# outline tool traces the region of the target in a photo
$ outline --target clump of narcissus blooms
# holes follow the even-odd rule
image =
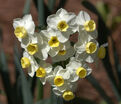
[[[41,30],[39,33],[35,32],[35,25],[30,14],[26,15],[22,18],[20,18],[14,19],[13,24],[14,29],[15,29],[14,33],[15,35],[21,43],[21,47],[25,49],[23,53],[23,57],[21,59],[21,64],[22,68],[28,69],[28,73],[32,78],[36,72],[36,77],[39,77],[42,84],[45,84],[47,80],[53,87],[53,91],[57,96],[61,96],[66,100],[68,101],[73,99],[75,95],[74,94],[75,88],[76,90],[76,85],[78,80],[84,78],[91,73],[92,69],[88,66],[88,63],[92,63],[96,61],[97,61],[98,58],[102,58],[101,59],[105,57],[105,49],[103,46],[99,46],[98,41],[97,43],[96,39],[98,35],[96,28],[96,24],[95,23],[86,12],[82,11],[81,10],[77,16],[74,13],[68,12],[64,9],[60,8],[55,14],[48,16],[47,21],[47,29],[45,30]],[[74,43],[69,39],[72,34],[73,36],[75,32],[78,33],[78,41]],[[52,62],[51,64],[46,62],[46,60],[48,56],[52,58]]]

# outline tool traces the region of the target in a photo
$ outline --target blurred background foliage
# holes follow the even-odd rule
[[[52,91],[51,90],[50,97],[51,98],[43,99],[44,91],[42,90],[44,90],[43,86],[39,80],[35,77],[32,78],[26,75],[22,69],[20,63],[20,58],[22,54],[19,50],[17,42],[14,46],[14,61],[15,73],[16,77],[15,80],[15,84],[11,83],[8,64],[7,60],[10,56],[6,55],[2,47],[3,37],[2,29],[0,29],[0,74],[4,88],[4,90],[0,90],[0,95],[8,97],[7,98],[7,100],[8,104],[95,104],[95,101],[91,100],[87,98],[80,97],[76,97],[74,100],[67,102],[65,101],[61,98],[54,95]],[[95,6],[90,2],[87,0],[80,1],[80,5],[82,4],[84,7],[97,16],[98,32],[99,36],[98,37],[99,44],[101,45],[108,42],[108,46],[106,50],[107,52],[106,56],[102,61],[103,64],[108,77],[111,88],[115,97],[115,101],[110,98],[108,94],[107,96],[106,90],[108,89],[105,89],[101,86],[99,81],[92,75],[91,75],[86,78],[89,82],[95,89],[102,98],[103,100],[97,103],[102,104],[121,104],[121,68],[118,55],[117,52],[114,42],[112,38],[112,34],[117,28],[117,27],[121,21],[121,15],[120,15],[113,17],[111,13],[110,6],[105,3],[101,1],[97,2],[97,5]],[[59,0],[58,4],[57,5],[56,0],[45,0],[47,1],[41,0],[26,0],[23,10],[23,15],[30,13],[31,5],[33,2],[35,6],[38,14],[38,26],[36,26],[36,31],[40,31],[40,30],[45,28],[46,26],[46,20],[47,16],[51,14],[56,12],[59,8],[63,8],[67,1],[68,0]],[[112,68],[112,61],[113,60],[114,65]],[[111,52],[112,50],[112,54],[108,54]],[[0,102],[0,104],[5,104],[3,103]],[[36,97],[35,95],[36,92]]]

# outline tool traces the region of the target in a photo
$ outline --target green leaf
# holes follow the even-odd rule
[[[51,12],[55,9],[54,8],[56,0],[48,0],[48,7]]]
[[[98,1],[96,7],[99,12],[100,13],[102,17],[105,22],[107,21],[108,17],[110,11],[107,4],[101,1]]]
[[[31,0],[26,0],[23,11],[23,15],[29,14],[30,12]]]
[[[9,70],[7,64],[5,55],[3,50],[1,48],[0,55],[0,72],[2,77],[2,81],[4,86],[5,92],[7,96],[8,102],[11,104],[16,104],[16,97],[14,95],[15,92],[14,91],[12,88],[12,86],[10,82]]]
[[[6,95],[6,93],[2,90],[0,90],[0,94],[2,95]]]
[[[44,5],[44,0],[37,0],[37,3],[38,7],[37,5],[38,9],[38,16],[39,24],[40,26],[45,25],[45,18]]]
[[[113,104],[112,100],[108,97],[104,90],[97,81],[92,75],[88,75],[90,76],[87,76],[87,79],[97,91],[101,96],[107,103],[108,104]]]
[[[15,52],[14,60],[16,68],[16,69],[18,72],[18,76],[17,81],[21,86],[21,92],[18,92],[22,94],[22,104],[33,104],[33,100],[31,92],[30,87],[25,76],[21,66],[20,63],[20,61],[18,57],[17,58],[17,53]]]
[[[99,16],[100,15],[96,8],[88,1],[87,0],[83,0],[82,3],[82,5],[88,9],[92,12]]]
[[[39,101],[43,99],[43,86],[39,79],[37,79],[37,86],[38,92],[37,97],[37,101]]]

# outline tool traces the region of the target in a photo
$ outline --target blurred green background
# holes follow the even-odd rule
[[[120,67],[121,59],[121,4],[121,0],[63,0],[0,0],[0,104],[121,104],[121,65]],[[107,53],[105,59],[99,61],[97,65],[93,64],[91,66],[93,70],[91,75],[84,79],[79,81],[75,99],[69,102],[65,102],[61,98],[56,96],[51,92],[51,88],[49,84],[42,86],[40,82],[37,78],[30,78],[27,74],[26,70],[22,70],[20,63],[20,58],[22,54],[22,51],[20,47],[20,44],[14,35],[14,30],[12,24],[14,18],[21,17],[26,14],[31,13],[34,21],[37,27],[37,31],[40,31],[46,24],[46,20],[47,16],[51,14],[56,12],[60,8],[64,8],[68,11],[78,14],[80,10],[84,10],[88,12],[92,18],[96,21],[99,37],[98,35],[98,40],[101,45],[108,42]]]

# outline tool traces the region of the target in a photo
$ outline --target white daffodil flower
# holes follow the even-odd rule
[[[66,68],[71,72],[69,73],[73,73],[71,74],[72,76],[70,78],[78,80],[78,78],[81,78],[81,79],[84,78],[89,75],[92,71],[92,69],[85,63],[77,60],[75,57],[71,57],[69,64],[66,65]],[[73,77],[77,77],[77,78],[73,78]]]
[[[82,43],[78,41],[75,45],[74,47],[77,52],[76,54],[76,58],[79,60],[88,62],[89,63],[93,63],[94,62],[96,57],[97,57],[97,51],[99,47],[99,45],[97,41],[93,39],[89,40],[88,39],[86,40]]]
[[[76,22],[78,29],[78,30],[81,35],[81,32],[86,32],[83,34],[88,34],[89,35],[93,38],[96,39],[98,35],[96,28],[96,25],[94,21],[92,20],[91,19],[88,13],[83,11],[80,11],[76,18]]]
[[[39,64],[39,66],[37,70],[36,71],[36,77],[39,77],[41,82],[42,82],[43,86],[46,82],[46,80],[49,75],[52,75],[52,71],[53,73],[51,64],[47,63],[43,61],[40,61]]]
[[[34,75],[34,74],[38,68],[38,65],[36,61],[33,56],[29,55],[26,51],[24,51],[23,56],[21,59],[21,64],[22,68],[27,68],[28,69],[28,73],[32,78]]]
[[[35,25],[32,19],[32,17],[29,13],[29,15],[26,15],[22,18],[18,18],[13,20],[13,26],[15,30],[14,33],[16,37],[17,37],[19,41],[23,43],[23,45],[25,45],[26,46],[29,42],[29,38],[30,40],[29,36],[32,36],[34,33],[35,29]]]
[[[56,56],[52,57],[52,61],[55,62],[64,61],[73,56],[75,52],[74,48],[71,46],[69,41],[65,42],[67,43],[61,44],[60,43],[58,54]],[[52,53],[52,52],[51,51],[51,53]]]
[[[76,82],[78,80],[77,77],[75,77],[71,78],[71,75],[69,75],[73,73],[69,73],[71,72],[66,69],[64,69],[60,66],[57,66],[54,70],[54,71],[52,75],[48,76],[47,80],[49,81],[47,82],[51,82],[50,83],[53,87],[57,87],[58,90],[62,92],[66,90],[68,87],[66,86],[70,86],[72,82],[73,83]]]
[[[57,13],[49,16],[48,15],[47,22],[48,26],[53,29],[56,30],[61,31],[59,32],[58,33],[58,37],[62,39],[64,43],[65,42],[69,39],[70,34],[72,34],[76,31],[74,23],[76,18],[76,15],[73,13],[69,12],[69,13],[64,9],[60,8],[62,9],[60,9],[56,12]]]
[[[32,35],[31,38],[31,39],[29,43],[25,48],[26,51],[31,55],[33,55],[38,58],[42,60],[46,60],[48,57],[48,52],[50,49],[50,47],[49,47],[47,42],[43,40],[45,39],[43,38],[41,33],[34,33],[33,37]]]
[[[59,87],[55,87],[54,86],[53,91],[57,96],[62,96],[64,100],[68,101],[72,100],[75,96],[73,92],[75,92],[75,91],[77,87],[77,83],[68,83],[64,90],[61,90],[57,88]]]

